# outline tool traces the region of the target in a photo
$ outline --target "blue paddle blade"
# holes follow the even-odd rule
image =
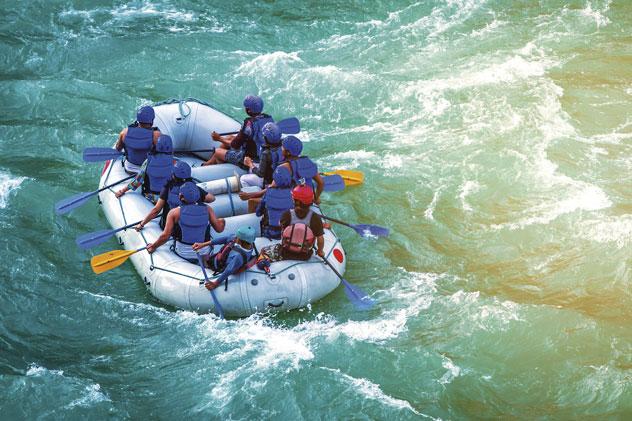
[[[71,197],[64,199],[56,203],[55,208],[55,212],[59,215],[66,214],[74,209],[79,207],[86,203],[90,198],[97,193],[96,191],[94,192],[80,193]]]
[[[345,288],[345,293],[354,306],[355,307],[360,310],[369,310],[375,305],[375,301],[370,298],[367,293],[358,287],[350,283],[341,277],[341,280]]]
[[[83,154],[83,158],[84,162],[100,162],[109,160],[117,158],[123,155],[123,153],[112,148],[94,147],[89,147],[84,150]]]
[[[295,117],[291,117],[277,122],[276,123],[280,130],[284,134],[298,134],[300,131],[300,125],[299,120]]]
[[[104,230],[96,232],[88,233],[80,236],[76,238],[76,243],[79,248],[84,249],[89,249],[103,243],[112,237],[116,232],[116,230]]]
[[[324,191],[329,192],[334,192],[341,191],[345,189],[345,185],[344,180],[340,175],[334,174],[335,175],[322,176],[324,183]]]
[[[349,224],[357,233],[363,237],[369,237],[373,236],[378,237],[387,237],[391,231],[387,228],[368,224]]]

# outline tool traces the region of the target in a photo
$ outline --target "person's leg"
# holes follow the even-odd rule
[[[262,200],[262,198],[255,198],[253,199],[249,199],[248,202],[248,211],[249,213],[253,213],[257,211],[256,210],[259,204]]]
[[[226,159],[225,156],[228,151],[227,149],[223,149],[219,148],[221,149],[216,149],[212,157],[206,162],[202,165],[213,165],[217,164],[224,163]]]
[[[255,174],[245,174],[240,177],[240,182],[241,188],[252,187],[257,186],[255,187],[263,188],[263,178],[260,177]]]

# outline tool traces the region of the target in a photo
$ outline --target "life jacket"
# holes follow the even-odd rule
[[[172,176],[173,168],[173,157],[171,154],[157,153],[149,155],[145,176],[145,181],[143,184],[143,193],[149,193],[160,194],[161,190],[167,183]]]
[[[184,244],[191,245],[197,242],[204,242],[210,240],[210,226],[207,206],[198,204],[187,204],[180,206],[180,217],[174,233],[174,238],[178,241]]]
[[[244,126],[243,133],[253,142],[245,142],[243,147],[246,153],[246,156],[249,156],[258,162],[262,149],[265,144],[265,141],[263,137],[262,130],[264,125],[269,122],[274,122],[274,118],[267,114],[262,113],[252,117],[247,118],[244,122]]]
[[[133,164],[140,166],[147,159],[149,151],[150,151],[153,145],[153,129],[148,129],[140,127],[136,125],[129,125],[124,140],[125,158]]]
[[[267,144],[262,150],[262,155],[267,153],[270,157],[267,168],[262,168],[260,169],[263,179],[264,187],[269,185],[272,183],[274,170],[278,167],[279,164],[283,162],[284,156],[283,158],[282,150],[280,145],[273,147]],[[263,159],[260,161],[263,162]]]
[[[234,250],[238,252],[241,256],[243,260],[243,263],[236,273],[239,273],[246,269],[252,255],[252,251],[247,251],[237,244],[235,239],[224,244],[218,253],[213,256],[212,264],[214,269],[214,275],[221,273],[225,269],[228,259],[230,252]]]
[[[182,203],[179,198],[179,192],[180,188],[184,182],[193,180],[191,179],[185,179],[185,180],[176,182],[172,179],[167,182],[166,186],[168,190],[168,197],[166,202],[163,207],[162,212],[160,223],[160,227],[164,229],[166,222],[166,217],[170,210],[182,205]]]
[[[318,173],[318,166],[310,159],[306,156],[302,156],[297,159],[289,161],[290,166],[292,171],[292,175],[293,187],[304,182],[313,188],[312,180]]]
[[[313,211],[311,209],[305,218],[298,218],[293,210],[291,210],[292,219],[290,224],[283,230],[281,242],[281,253],[285,259],[300,260],[308,260],[312,255],[316,237],[309,226]]]
[[[270,239],[280,239],[282,230],[280,223],[280,220],[283,214],[294,207],[294,203],[292,197],[290,188],[267,188],[264,198],[267,216],[267,225],[262,227],[262,235]]]

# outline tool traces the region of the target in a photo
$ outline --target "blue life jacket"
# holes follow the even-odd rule
[[[270,149],[272,160],[272,172],[284,161],[284,157],[282,151],[282,147],[279,145],[278,147],[274,148],[271,147]]]
[[[318,174],[318,169],[317,165],[306,156],[302,156],[297,159],[289,161],[290,165],[292,169],[292,176],[293,186],[300,184],[303,179],[307,185],[313,187],[312,179]]]
[[[241,255],[243,262],[240,268],[234,273],[238,273],[245,269],[253,254],[254,250],[246,250],[237,244],[235,239],[224,244],[224,245],[217,254],[214,255],[212,259],[212,266],[214,269],[213,275],[217,275],[218,273],[223,272],[227,264],[228,259],[231,253],[235,252]],[[225,290],[227,290],[227,285],[228,279],[225,280]]]
[[[209,241],[210,237],[210,226],[207,206],[198,204],[188,204],[180,206],[180,216],[176,231],[174,235],[177,241],[186,244],[191,245],[197,242],[202,242]]]
[[[148,129],[132,125],[128,127],[127,133],[124,139],[124,146],[126,159],[133,164],[140,166],[147,159],[149,151],[150,151],[153,145],[153,129]]]
[[[274,122],[274,118],[267,114],[262,113],[254,117],[249,117],[246,121],[250,121],[251,125],[244,130],[244,134],[250,138],[254,143],[256,150],[248,150],[247,142],[244,143],[247,155],[252,157],[257,163],[261,154],[261,150],[265,143],[262,132],[263,126],[269,122]],[[252,156],[253,151],[255,155]]]
[[[183,182],[168,182],[167,186],[169,187],[168,194],[167,202],[165,205],[170,209],[174,209],[182,204],[179,197],[180,187],[187,181],[191,181],[190,179]]]
[[[282,152],[281,146],[273,147],[266,145],[262,150],[261,160],[260,164],[267,163],[266,168],[260,167],[259,172],[263,179],[264,187],[270,185],[273,181],[273,175],[275,170],[281,162],[282,163],[284,158]],[[264,160],[263,157],[265,153],[269,153],[269,160]]]
[[[262,235],[270,239],[280,239],[282,231],[280,220],[283,214],[287,211],[294,208],[294,202],[292,197],[290,188],[267,188],[263,201],[265,202],[267,218],[267,225],[262,227]]]
[[[172,176],[173,168],[173,156],[170,154],[159,153],[155,154],[149,155],[145,178],[145,182],[143,184],[143,193],[150,193],[159,194]]]

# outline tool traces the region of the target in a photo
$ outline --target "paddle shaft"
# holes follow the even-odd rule
[[[215,307],[216,307],[221,319],[224,319],[224,313],[222,308],[215,294],[215,290],[210,290],[210,293],[212,297]],[[196,253],[198,258],[198,261],[203,273],[205,280],[205,282],[210,282],[208,278],[208,276],[206,272],[204,263],[199,253]]]
[[[130,176],[113,183],[109,185],[103,187],[95,192],[95,194],[107,189],[108,189],[119,184],[124,181],[126,181],[135,177],[137,176],[135,175],[130,175]]]
[[[347,223],[331,217],[325,216],[321,214],[321,217],[328,220],[344,225],[351,228],[355,228],[352,225]]]
[[[325,264],[329,266],[332,271],[344,282],[346,282],[342,276],[333,266],[328,260],[326,257],[321,257]]]

